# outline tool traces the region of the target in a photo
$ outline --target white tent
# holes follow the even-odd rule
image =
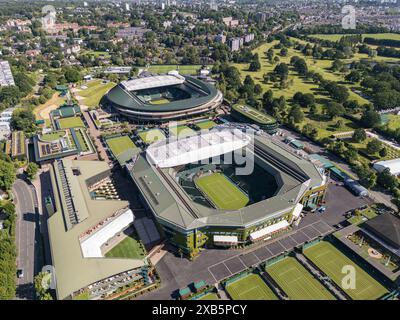
[[[385,169],[389,169],[390,173],[394,175],[399,175],[400,173],[400,158],[398,158],[394,159],[385,161],[380,161],[373,164],[373,167],[376,171],[381,172],[385,170]]]

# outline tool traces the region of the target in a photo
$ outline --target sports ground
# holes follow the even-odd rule
[[[106,141],[108,146],[115,157],[131,148],[135,149],[137,148],[133,142],[129,137],[130,136],[119,136],[121,137],[113,138],[109,139]]]
[[[196,179],[195,182],[196,185],[207,197],[217,208],[227,210],[237,210],[244,207],[249,202],[249,198],[236,186],[224,175],[220,173],[215,173],[210,175],[209,175]]]
[[[337,249],[330,243],[326,241],[323,241],[308,248],[304,252],[305,256],[309,259],[328,276],[350,296],[354,300],[374,300],[379,298],[388,292],[385,288],[355,263]],[[356,281],[354,289],[344,289],[342,286],[342,279],[348,273],[342,271],[344,266],[351,266],[355,268]]]
[[[229,294],[233,300],[277,300],[277,297],[272,291],[264,282],[261,277],[255,274],[250,274],[226,286],[226,290]]]
[[[104,255],[109,258],[123,258],[138,259],[142,259],[145,257],[146,253],[140,243],[136,238],[136,237],[132,235],[130,236],[129,236],[124,239]]]
[[[335,299],[331,293],[317,280],[293,257],[288,257],[267,267],[266,270],[288,296],[291,300],[331,300]]]
[[[62,118],[57,120],[58,124],[60,129],[64,129],[78,127],[85,127],[85,126],[81,118],[79,117],[69,117],[67,118]]]
[[[217,125],[214,121],[208,120],[204,121],[198,122],[195,124],[199,129],[210,129],[216,126]]]
[[[165,135],[164,134],[161,130],[157,129],[149,129],[151,130],[143,131],[139,132],[138,134],[139,136],[145,143],[150,144],[154,142],[160,141],[165,139]]]
[[[219,300],[218,296],[214,293],[209,293],[205,295],[198,299],[199,300]]]
[[[178,125],[180,126],[172,127],[169,130],[171,134],[175,136],[179,136],[180,138],[185,137],[191,136],[195,134],[195,131],[190,128],[190,127],[183,125]]]

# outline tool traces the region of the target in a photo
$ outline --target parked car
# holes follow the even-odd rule
[[[17,277],[20,279],[24,277],[24,271],[21,267],[21,269],[18,269],[17,272]]]

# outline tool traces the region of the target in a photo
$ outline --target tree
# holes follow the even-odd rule
[[[351,71],[348,75],[347,74],[345,78],[347,81],[355,83],[360,81],[361,80],[361,76],[360,72],[359,72],[355,70]]]
[[[340,116],[344,114],[345,112],[345,110],[342,104],[340,104],[332,101],[327,103],[325,110],[327,115],[332,119],[338,116]]]
[[[374,154],[378,152],[382,149],[382,144],[380,140],[373,138],[375,139],[373,139],[367,143],[366,149],[369,154]]]
[[[5,190],[5,191],[11,189],[16,177],[16,172],[15,168],[13,164],[5,161],[4,160],[0,160],[0,189]]]
[[[79,71],[75,68],[73,67],[69,67],[68,69],[67,67],[64,73],[64,76],[67,82],[75,83],[81,80],[81,76]]]
[[[354,130],[352,138],[354,142],[360,143],[360,142],[364,141],[367,137],[366,131],[365,130],[361,128],[358,128]]]
[[[35,117],[32,111],[27,109],[23,109],[21,108],[16,110],[15,110],[12,115],[11,122],[11,126],[13,130],[21,130],[28,133],[34,132],[36,128],[35,121]]]
[[[385,188],[392,190],[397,187],[398,187],[398,182],[396,177],[391,174],[389,168],[386,168],[386,169],[379,173],[378,175],[377,182]]]
[[[381,122],[381,118],[379,114],[379,113],[372,109],[366,109],[363,114],[361,118],[361,122],[367,127],[373,128],[379,126]]]
[[[383,147],[379,152],[379,156],[383,158],[387,156],[388,153],[387,148]]]
[[[279,76],[281,80],[283,80],[287,79],[289,71],[289,68],[287,64],[285,63],[280,63],[274,68],[274,72]]]
[[[291,120],[295,123],[299,123],[303,121],[304,119],[304,114],[300,107],[297,105],[296,105],[291,108],[291,109],[288,116],[290,120]]]
[[[38,166],[37,164],[33,162],[29,162],[29,163],[26,168],[26,173],[29,179],[32,180],[34,179],[38,171]]]

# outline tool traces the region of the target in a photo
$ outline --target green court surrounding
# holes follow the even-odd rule
[[[166,138],[163,132],[159,129],[149,129],[151,130],[143,131],[139,132],[138,134],[139,136],[145,143],[150,144],[155,142],[164,140]]]
[[[135,149],[137,148],[129,136],[121,136],[119,137],[113,138],[106,140],[106,142],[111,151],[115,157],[131,148]]]
[[[146,253],[144,249],[140,243],[136,238],[134,235],[130,235],[123,240],[115,246],[109,251],[105,254],[105,257],[112,258],[120,258],[139,259],[143,259],[146,255]]]
[[[217,124],[213,121],[209,120],[205,120],[207,121],[203,121],[195,123],[195,124],[198,128],[203,130],[206,129],[207,129],[207,130],[212,128],[216,126]]]
[[[81,118],[79,117],[69,117],[67,118],[61,118],[56,120],[58,123],[60,129],[65,129],[77,127],[85,127],[85,126]]]
[[[175,136],[184,137],[186,137],[194,135],[196,132],[189,127],[185,125],[177,125],[179,126],[171,127],[169,129],[170,133]]]
[[[374,300],[379,298],[389,292],[385,288],[354,262],[346,256],[330,243],[326,241],[323,241],[304,250],[304,254],[308,258],[350,296],[354,300]],[[355,288],[346,289],[342,287],[342,280],[348,273],[345,267],[354,268],[356,277]]]
[[[265,283],[260,276],[254,274],[250,274],[242,278],[227,285],[226,290],[229,294],[233,300],[278,300],[277,296],[273,292]]]
[[[244,207],[249,202],[249,198],[236,186],[224,175],[220,173],[213,173],[213,174],[202,177],[195,180],[196,185],[208,198],[217,208],[227,210],[237,210]]]
[[[291,300],[331,300],[335,299],[333,295],[316,279],[293,257],[288,257],[267,267],[266,270],[278,284],[288,296]]]
[[[198,299],[199,300],[219,300],[218,296],[216,295],[218,294],[213,293],[209,293],[205,295]]]

